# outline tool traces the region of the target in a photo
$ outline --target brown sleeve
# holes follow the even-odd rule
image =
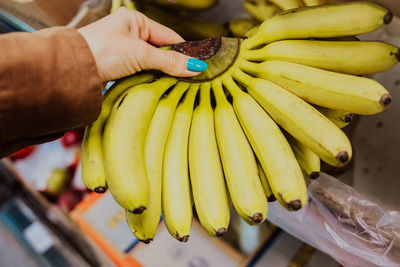
[[[54,139],[55,134],[71,129],[87,125],[97,118],[101,105],[101,91],[102,85],[95,61],[85,40],[76,29],[61,27],[56,27],[32,33],[13,33],[0,35],[0,158],[25,146]]]

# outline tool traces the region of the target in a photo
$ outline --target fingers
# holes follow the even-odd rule
[[[191,58],[183,54],[173,51],[168,51],[159,49],[152,46],[144,42],[145,47],[143,55],[140,60],[141,60],[140,64],[142,67],[142,69],[156,69],[161,71],[172,76],[184,77],[188,77],[195,76],[199,74],[207,68],[207,64],[203,61],[197,59]]]
[[[140,39],[144,41],[148,42],[156,46],[160,46],[173,44],[185,41],[181,36],[171,29],[148,18],[143,14],[139,12],[133,12],[132,21],[131,23],[134,23],[138,29],[138,34]]]

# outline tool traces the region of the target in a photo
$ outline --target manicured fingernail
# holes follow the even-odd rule
[[[201,60],[193,58],[189,58],[187,62],[187,69],[191,71],[197,72],[201,72],[208,68],[207,63]]]

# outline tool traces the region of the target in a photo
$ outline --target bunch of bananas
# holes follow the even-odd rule
[[[120,7],[124,6],[133,10],[137,10],[144,14],[151,19],[160,23],[172,29],[178,33],[184,38],[190,40],[199,40],[211,37],[226,36],[228,33],[227,29],[222,25],[215,23],[210,23],[199,17],[193,17],[193,14],[187,15],[185,10],[200,11],[213,7],[218,2],[215,0],[185,0],[169,1],[163,0],[143,1],[121,0],[113,0],[110,13],[114,12]],[[164,8],[170,8],[167,10]]]
[[[283,11],[302,7],[322,5],[332,1],[334,0],[270,0],[244,0],[243,5],[246,11],[250,14],[252,18],[239,18],[231,20],[228,25],[230,31],[233,35],[238,37],[245,36],[246,32],[251,28]]]
[[[140,241],[149,242],[153,238],[162,212],[168,230],[177,240],[186,242],[190,234],[193,202],[200,222],[210,236],[222,236],[229,226],[229,206],[231,201],[241,217],[249,224],[258,224],[266,220],[268,202],[275,199],[287,209],[293,211],[298,210],[308,203],[305,177],[317,178],[320,170],[320,159],[333,166],[342,166],[350,161],[352,154],[351,143],[341,130],[351,119],[351,114],[374,114],[382,111],[391,103],[391,96],[381,84],[360,75],[383,71],[395,65],[400,59],[399,48],[380,42],[332,41],[332,38],[357,35],[373,31],[391,22],[392,12],[379,5],[368,2],[350,3],[293,9],[279,14],[261,24],[248,39],[223,37],[172,45],[168,48],[205,60],[210,67],[200,75],[190,78],[176,78],[153,72],[142,73],[120,80],[105,94],[100,117],[86,129],[82,154],[82,177],[85,184],[95,192],[102,193],[108,187],[115,200],[126,209],[126,217],[131,230]]]

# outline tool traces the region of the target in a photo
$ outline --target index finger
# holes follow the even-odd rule
[[[160,46],[173,44],[185,41],[180,35],[171,29],[159,23],[148,18],[143,14],[137,11],[136,21],[138,26],[139,32],[139,38],[156,46]]]

